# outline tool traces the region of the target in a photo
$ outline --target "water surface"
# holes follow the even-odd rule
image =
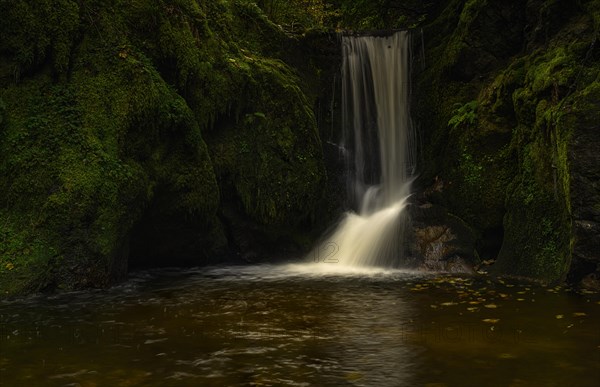
[[[189,386],[280,386],[599,386],[600,377],[600,299],[597,295],[573,293],[567,290],[506,281],[497,282],[485,277],[457,277],[401,271],[378,270],[345,272],[323,269],[323,263],[312,265],[215,267],[190,270],[168,269],[135,273],[125,284],[106,290],[33,297],[0,303],[0,384],[4,386]]]

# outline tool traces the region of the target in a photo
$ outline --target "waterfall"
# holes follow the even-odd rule
[[[404,212],[415,167],[414,137],[410,113],[410,38],[408,32],[397,32],[387,37],[363,36],[343,36],[342,41],[343,62],[342,73],[342,106],[344,137],[342,141],[346,157],[348,200],[352,210],[346,213],[336,229],[318,245],[312,255],[313,261],[336,263],[344,268],[369,266],[388,267],[400,266],[403,261],[403,242],[407,219]]]

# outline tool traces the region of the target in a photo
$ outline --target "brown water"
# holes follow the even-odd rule
[[[0,386],[17,386],[383,386],[600,386],[600,297],[527,284],[494,281],[486,277],[448,277],[398,271],[344,274],[312,274],[284,266],[260,266],[151,271],[134,274],[127,283],[105,291],[91,291],[28,298],[0,304]]]

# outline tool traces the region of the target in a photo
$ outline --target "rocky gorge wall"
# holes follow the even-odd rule
[[[125,1],[20,0],[0,3],[0,157],[0,295],[10,295],[43,290],[106,286],[124,277],[129,267],[206,264],[244,252],[301,251],[309,242],[316,216],[323,203],[326,176],[309,83],[287,64],[299,41],[268,20],[254,3],[246,1],[145,0]],[[309,65],[305,79],[319,79]]]
[[[600,104],[600,52],[597,41],[600,24],[600,3],[596,1],[470,1],[448,1],[441,14],[423,27],[426,57],[423,69],[418,75],[416,114],[423,130],[422,164],[424,168],[419,181],[422,204],[441,206],[470,226],[475,237],[474,256],[494,265],[488,268],[492,272],[555,282],[568,279],[574,283],[599,278],[600,248],[600,185],[600,136],[598,115]]]
[[[339,40],[331,29],[290,34],[267,18],[252,1],[144,0],[124,1],[20,0],[0,3],[0,181],[0,296],[47,290],[106,286],[123,278],[130,267],[200,265],[234,258],[250,262],[304,252],[343,208],[343,175],[336,143],[339,139]],[[548,282],[568,281],[595,288],[600,277],[600,112],[599,1],[533,0],[474,0],[353,2],[342,0],[332,2],[346,13],[336,27],[370,29],[411,28],[415,42],[413,113],[419,128],[420,171],[412,214],[415,234],[410,247],[425,269],[461,270],[463,261],[500,275],[522,276]]]

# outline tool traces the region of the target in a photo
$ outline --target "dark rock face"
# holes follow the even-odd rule
[[[446,9],[424,28],[426,64],[417,77],[415,113],[423,128],[424,145],[421,151],[423,172],[417,184],[426,201],[445,208],[472,227],[478,254],[485,259],[496,259],[491,272],[529,277],[551,282],[566,279],[576,282],[597,271],[600,258],[598,219],[598,191],[600,171],[598,147],[597,82],[600,66],[597,41],[600,16],[600,2],[537,1],[456,1],[445,2]]]
[[[448,66],[445,70],[448,78],[464,82],[470,82],[475,78],[494,70],[504,61],[521,50],[524,36],[525,16],[524,1],[512,0],[510,1],[473,1],[465,2],[454,34],[449,43],[449,59]]]
[[[600,103],[600,88],[596,88],[585,94],[579,104],[584,109],[578,117],[569,148],[569,162],[571,169],[571,202],[574,225],[575,242],[569,278],[572,282],[579,282],[582,278],[591,283],[590,273],[596,272],[596,277],[600,277],[600,125],[598,107]]]

